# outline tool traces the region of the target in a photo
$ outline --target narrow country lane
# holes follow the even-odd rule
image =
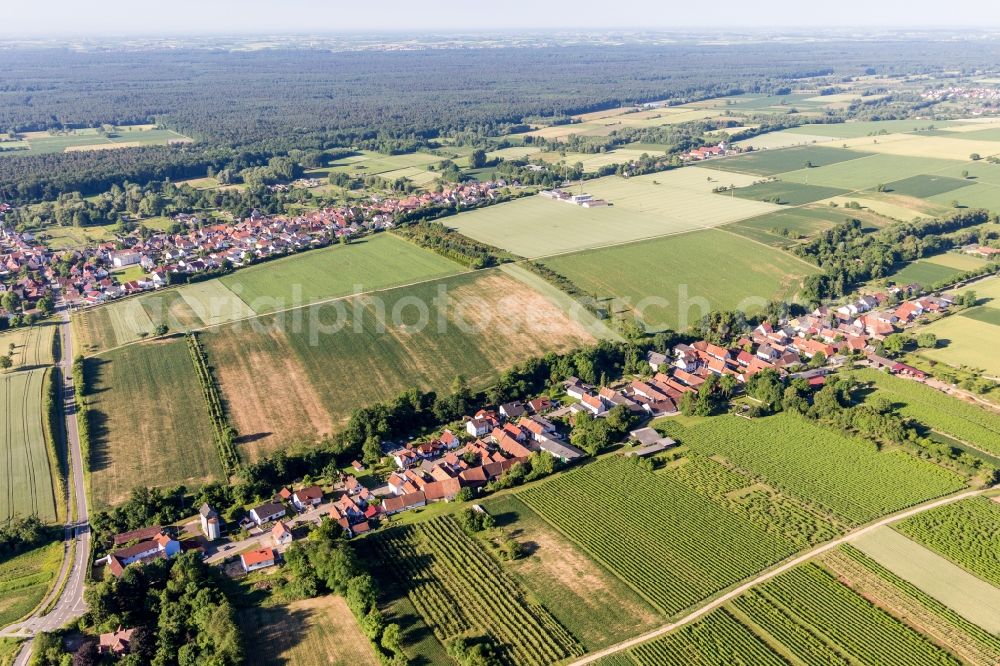
[[[33,615],[0,631],[0,636],[28,638],[14,663],[16,666],[26,666],[30,657],[33,637],[37,632],[55,630],[80,617],[86,610],[83,595],[90,550],[90,526],[84,475],[83,455],[78,433],[72,371],[73,357],[73,344],[69,310],[62,306],[59,329],[61,354],[58,364],[61,370],[64,419],[63,431],[69,452],[71,486],[68,488],[75,501],[75,516],[70,516],[65,528],[64,559],[56,584]],[[51,602],[55,595],[59,596],[53,607]],[[51,605],[51,612],[42,614]]]

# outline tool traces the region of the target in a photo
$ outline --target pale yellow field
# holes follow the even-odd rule
[[[975,270],[984,266],[987,262],[981,258],[955,252],[949,252],[924,259],[927,262],[964,271],[968,271]]]
[[[623,164],[638,159],[649,151],[622,148],[607,152],[590,154],[580,153],[568,153],[564,156],[558,152],[540,153],[537,157],[550,163],[564,162],[569,165],[573,165],[579,162],[583,164],[584,171],[589,172],[611,164]]]
[[[855,148],[871,152],[903,156],[961,160],[969,161],[971,153],[978,153],[984,158],[991,155],[1000,154],[1000,142],[990,141],[977,141],[939,136],[928,136],[905,134],[890,134],[879,136],[844,140],[839,145],[847,144],[848,148]]]
[[[884,216],[901,221],[912,221],[919,218],[925,218],[944,213],[947,209],[942,206],[936,206],[925,200],[899,196],[881,198],[881,195],[870,194],[862,197],[853,195],[835,197],[819,202],[821,204],[826,204],[831,201],[838,204],[842,209],[849,201],[855,201],[864,207]],[[845,209],[845,215],[850,214],[850,209]]]
[[[1000,633],[1000,590],[887,526],[882,526],[853,541],[853,545],[897,575],[911,583],[969,620],[994,634]]]
[[[823,143],[837,140],[833,137],[816,134],[803,134],[778,131],[765,134],[738,142],[734,145],[742,147],[751,146],[755,149],[777,149],[806,144]]]
[[[518,159],[522,159],[534,154],[540,152],[540,148],[533,146],[516,146],[492,151],[487,154],[487,159],[492,160],[497,158],[514,160]]]

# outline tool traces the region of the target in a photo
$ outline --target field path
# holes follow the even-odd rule
[[[636,637],[587,655],[571,663],[570,666],[580,666],[593,663],[611,655],[630,649],[695,621],[749,590],[819,555],[881,527],[939,507],[979,495],[994,487],[967,491],[921,504],[891,515],[810,550],[758,576],[700,607],[678,620]]]
[[[90,532],[83,455],[77,428],[77,418],[72,374],[73,350],[72,330],[69,311],[63,306],[59,326],[62,358],[56,360],[61,371],[64,419],[62,429],[69,452],[72,488],[67,488],[67,494],[72,493],[73,497],[68,506],[75,507],[77,516],[69,515],[64,534],[64,558],[56,583],[31,616],[0,631],[0,636],[27,638],[13,666],[27,666],[31,654],[33,638],[38,631],[53,631],[82,616],[86,609],[83,593],[90,553]]]

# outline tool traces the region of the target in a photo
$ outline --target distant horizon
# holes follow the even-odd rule
[[[543,32],[572,30],[603,31],[675,32],[689,30],[721,32],[771,32],[817,30],[827,31],[850,30],[895,31],[1000,30],[1000,7],[985,0],[954,0],[946,5],[930,0],[873,3],[860,0],[840,0],[835,14],[840,25],[830,25],[830,10],[790,0],[772,0],[751,6],[736,0],[716,0],[708,14],[703,7],[660,0],[619,0],[612,13],[604,4],[589,0],[549,0],[543,4],[526,0],[508,0],[502,12],[472,11],[459,0],[436,0],[418,5],[398,0],[383,0],[378,6],[344,5],[318,0],[284,0],[280,6],[267,0],[176,0],[167,8],[137,6],[124,0],[100,0],[86,4],[70,0],[52,0],[40,3],[17,3],[5,8],[0,34],[5,38],[33,39],[51,37],[96,38],[119,37],[173,37],[217,35],[242,36],[307,36],[312,35],[497,33],[517,31]],[[728,24],[719,26],[719,17]]]

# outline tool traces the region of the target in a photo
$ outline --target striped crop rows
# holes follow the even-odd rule
[[[984,497],[978,497],[938,508],[912,517],[895,526],[896,529],[996,586],[1000,586],[1000,504]]]
[[[956,659],[928,639],[855,593],[817,565],[809,564],[792,570],[765,584],[738,607],[763,626],[775,627],[774,608],[779,610],[814,637],[818,637],[834,652],[872,666],[896,666],[900,664],[959,664]],[[824,661],[814,642],[802,631],[794,632],[787,629],[777,629],[779,641],[789,640],[786,646],[805,662],[811,664],[840,663],[836,661]]]
[[[856,438],[847,437],[795,415],[783,414],[750,420],[736,418],[708,420],[685,430],[682,443],[705,456],[722,455],[736,466],[762,476],[769,485],[793,497],[807,499],[809,503],[855,524],[864,523],[874,518],[962,488],[965,482],[957,475],[934,464],[916,459],[901,451],[880,451],[872,443]]]
[[[444,517],[414,526],[402,526],[388,531],[374,539],[377,555],[387,569],[394,571],[412,603],[439,640],[444,644],[461,635],[487,636],[494,641],[504,662],[511,665],[540,666],[583,654],[582,647],[545,608],[527,600],[522,589],[478,543],[466,535],[451,517]]]
[[[824,557],[824,564],[836,574],[849,580],[852,587],[868,598],[875,598],[880,606],[890,608],[895,616],[907,618],[928,634],[974,665],[989,666],[1000,664],[1000,637],[995,636],[892,572],[854,547],[846,544],[835,552]]]
[[[675,633],[634,648],[630,654],[640,666],[680,666],[701,665],[736,666],[740,665],[755,666],[784,665],[786,661],[776,654],[756,635],[732,616],[726,609],[717,609],[696,624],[688,625]]]
[[[672,615],[725,588],[756,573],[793,552],[792,542],[769,533],[668,476],[648,473],[626,458],[614,457],[599,461],[518,494],[520,498],[664,612]]]
[[[729,468],[716,461],[698,454],[688,454],[686,463],[669,470],[670,474],[696,491],[710,497],[768,531],[789,540],[799,548],[805,548],[834,538],[842,531],[832,524],[835,520],[831,516],[822,514],[804,503],[756,483],[754,479]]]

